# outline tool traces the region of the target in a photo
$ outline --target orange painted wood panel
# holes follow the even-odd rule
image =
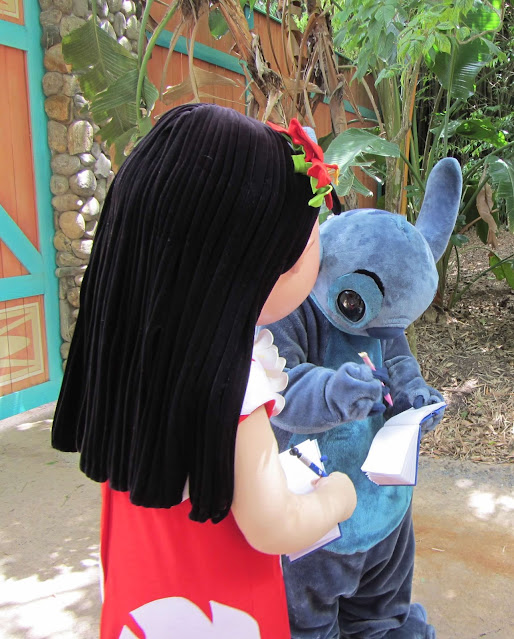
[[[35,296],[0,303],[0,397],[48,381],[48,363],[43,296]]]
[[[0,173],[2,177],[0,184],[0,203],[31,243],[38,249],[38,232],[33,165],[32,155],[25,52],[4,46],[0,46],[0,85],[4,87],[0,108]],[[0,251],[1,277],[10,277],[28,273],[19,261],[5,245],[0,241]]]
[[[229,78],[238,83],[238,87],[214,85],[205,86],[200,89],[200,93],[208,93],[212,97],[203,97],[202,102],[213,103],[232,108],[241,112],[245,113],[245,90],[244,77],[236,73],[199,60],[195,60],[195,66]],[[180,53],[174,52],[167,70],[164,86],[176,86],[189,76],[188,57]],[[151,63],[148,68],[151,81],[159,88],[161,86],[162,74],[168,50],[162,47],[155,47]],[[153,115],[158,116],[170,108],[191,101],[194,93],[190,93],[167,107],[161,101],[157,102]]]
[[[39,249],[39,241],[28,92],[26,69],[26,55],[24,51],[0,45],[0,85],[4,88],[0,105],[0,176],[0,204],[35,248]],[[40,295],[34,297],[13,299],[0,303],[0,397],[44,382],[49,379],[44,306],[44,297]],[[0,279],[29,274],[26,269],[2,240],[2,229],[0,225]]]
[[[23,0],[0,0],[0,20],[11,22],[18,24],[24,24],[24,17]]]

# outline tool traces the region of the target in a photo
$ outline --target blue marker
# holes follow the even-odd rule
[[[289,451],[291,455],[295,456],[305,465],[309,468],[317,475],[320,477],[328,477],[327,473],[315,464],[302,453],[298,449],[297,447],[292,447]]]

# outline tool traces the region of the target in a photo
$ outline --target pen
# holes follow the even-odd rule
[[[376,367],[374,365],[366,352],[362,352],[358,354],[362,358],[366,365],[368,365],[372,370],[376,370]],[[391,406],[393,406],[393,402],[390,393],[387,393],[384,397],[385,401]],[[386,386],[385,385],[382,381],[382,386]]]
[[[291,455],[295,456],[305,465],[309,468],[317,475],[320,477],[326,477],[328,476],[326,472],[315,464],[308,458],[304,454],[299,451],[297,447],[292,447],[289,451]]]

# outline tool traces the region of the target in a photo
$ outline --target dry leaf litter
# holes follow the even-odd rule
[[[509,464],[514,463],[514,294],[504,279],[498,282],[492,273],[487,273],[471,286],[465,295],[451,310],[429,309],[416,324],[418,359],[426,381],[441,392],[448,404],[443,420],[435,430],[422,439],[421,454],[435,458],[444,457],[479,462]],[[476,236],[473,229],[466,234],[471,241],[460,250],[461,266],[461,288],[489,266],[489,251]],[[498,236],[497,254],[504,258],[514,253],[514,234],[502,230]],[[456,264],[453,256],[450,262],[448,286],[450,291],[455,282]]]

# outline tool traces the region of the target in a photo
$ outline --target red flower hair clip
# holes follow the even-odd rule
[[[290,122],[288,130],[282,127],[269,122],[267,123],[271,128],[287,137],[295,150],[301,152],[292,156],[296,172],[308,175],[311,179],[311,186],[314,196],[308,203],[314,207],[319,207],[324,199],[328,209],[332,211],[333,205],[332,192],[333,188],[331,182],[337,184],[339,177],[339,166],[325,163],[321,147],[313,141],[297,119],[293,118]]]

